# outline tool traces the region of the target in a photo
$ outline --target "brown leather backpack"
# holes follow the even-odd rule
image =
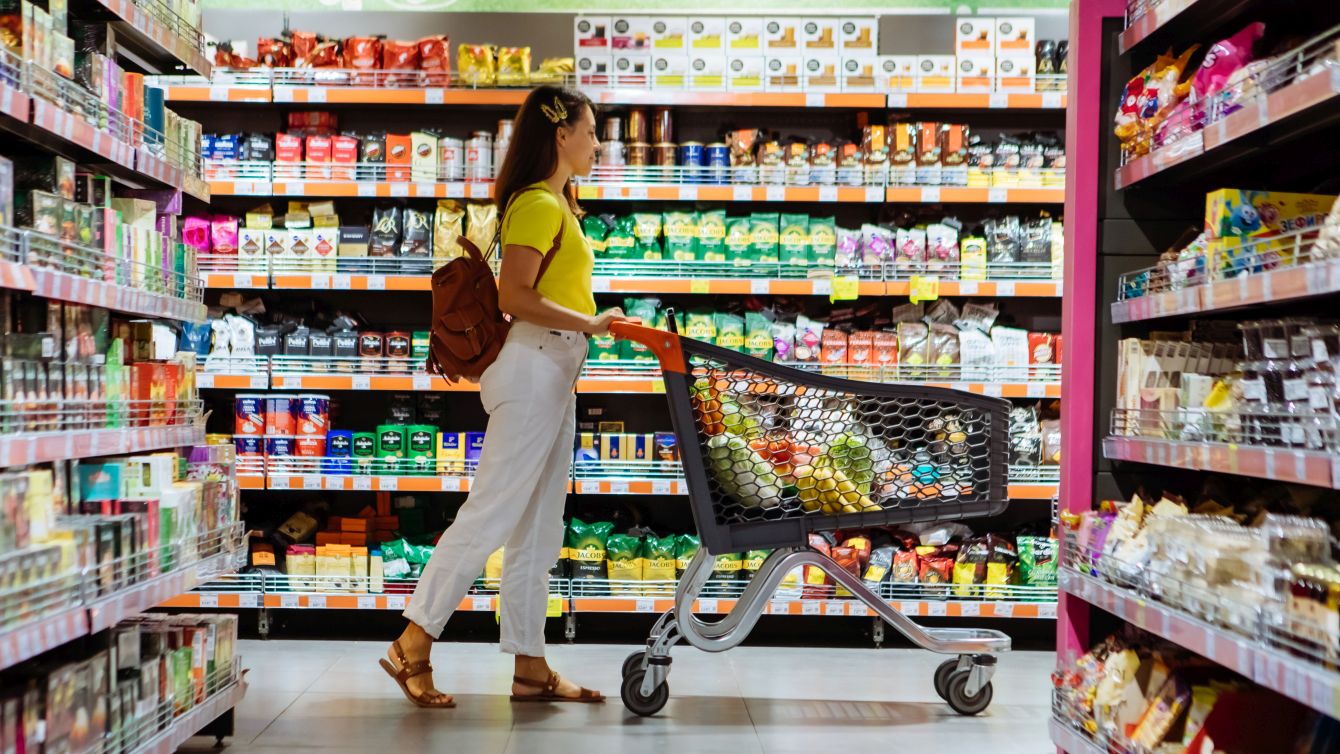
[[[497,282],[486,257],[473,242],[462,236],[457,241],[467,254],[452,260],[434,272],[431,279],[432,301],[431,340],[425,370],[452,382],[465,378],[479,378],[496,359],[506,339],[511,323],[500,309]],[[539,283],[560,247],[566,221],[565,216],[551,247],[543,256],[533,286]],[[531,190],[545,190],[540,187],[527,187],[515,195]],[[490,249],[500,245],[496,236]]]

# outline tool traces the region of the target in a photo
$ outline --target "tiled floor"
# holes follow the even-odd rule
[[[507,700],[512,660],[486,644],[439,644],[434,656],[440,687],[458,697],[458,709],[423,710],[412,707],[375,662],[386,648],[381,642],[243,641],[241,649],[250,689],[238,712],[238,728],[226,751],[236,754],[294,754],[317,749],[333,754],[380,751],[485,754],[549,752],[672,754],[780,754],[823,751],[970,751],[997,754],[1042,754],[1054,751],[1047,738],[1049,673],[1054,663],[1052,653],[1018,652],[1003,658],[994,682],[995,700],[990,710],[975,718],[960,718],[935,696],[930,677],[941,657],[914,650],[760,648],[744,646],[716,656],[680,646],[670,677],[671,701],[657,718],[643,719],[629,714],[618,699],[619,667],[633,646],[585,645],[551,647],[553,667],[613,697],[605,705],[513,705]],[[197,737],[183,751],[210,752],[213,741]]]

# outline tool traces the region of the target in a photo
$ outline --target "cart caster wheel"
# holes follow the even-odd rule
[[[621,673],[621,678],[626,678],[633,672],[642,668],[642,664],[646,655],[645,650],[639,650],[629,655],[623,663]]]
[[[668,682],[664,682],[655,689],[650,696],[643,696],[641,689],[646,670],[638,668],[626,675],[621,686],[621,698],[626,708],[635,714],[645,717],[654,715],[665,706],[669,698]]]
[[[993,689],[990,681],[983,686],[976,695],[970,696],[966,693],[966,686],[971,671],[962,671],[951,674],[948,679],[946,687],[945,700],[953,710],[961,715],[970,716],[979,714],[989,706],[993,697]]]
[[[948,701],[947,689],[950,676],[957,670],[958,658],[947,660],[938,666],[934,673],[934,688],[939,697],[943,700]]]

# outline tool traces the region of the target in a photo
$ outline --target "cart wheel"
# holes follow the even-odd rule
[[[664,682],[655,689],[650,696],[643,696],[641,689],[646,670],[638,668],[625,676],[621,688],[621,696],[626,708],[635,714],[645,717],[654,715],[662,709],[668,701],[669,695],[668,682]]]
[[[934,673],[934,688],[942,700],[948,701],[947,689],[949,678],[956,669],[958,664],[958,658],[947,660],[938,666]]]
[[[990,705],[993,695],[993,689],[990,681],[983,686],[976,695],[970,696],[966,693],[966,686],[971,670],[953,673],[949,676],[946,688],[945,699],[952,709],[961,715],[970,716],[976,715],[983,711]]]
[[[645,650],[639,650],[629,655],[622,664],[621,678],[626,678],[634,671],[642,668],[642,664],[646,655]]]

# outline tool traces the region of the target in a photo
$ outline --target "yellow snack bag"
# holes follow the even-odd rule
[[[461,83],[468,86],[479,86],[486,87],[495,86],[497,82],[496,48],[492,45],[478,45],[462,43],[458,48],[457,70]]]
[[[502,86],[526,86],[530,85],[531,47],[502,47],[497,50],[497,85]]]

